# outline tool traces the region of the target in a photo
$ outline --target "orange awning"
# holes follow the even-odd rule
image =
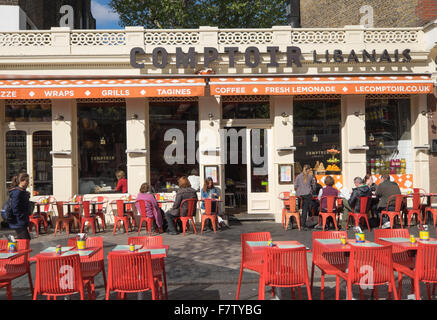
[[[303,95],[326,94],[424,94],[431,93],[433,89],[433,82],[429,76],[365,76],[335,77],[263,77],[227,78],[212,78],[210,81],[211,95]]]
[[[100,79],[78,80],[0,80],[0,99],[57,99],[80,98],[125,98],[148,97],[179,97],[204,96],[205,81],[201,78],[180,78],[178,79]]]

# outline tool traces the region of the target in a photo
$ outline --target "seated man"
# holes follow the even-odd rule
[[[348,201],[343,200],[343,209],[342,228],[346,228],[347,218],[349,212],[353,212],[357,213],[360,212],[360,197],[368,197],[372,196],[371,189],[364,182],[361,177],[354,178],[354,183],[355,187],[352,192]]]
[[[380,220],[381,218],[381,211],[387,210],[387,206],[388,198],[393,195],[401,194],[400,188],[397,183],[390,181],[390,174],[382,174],[382,180],[383,182],[379,184],[376,190],[375,194],[379,199],[377,210],[377,215]],[[388,217],[385,214],[382,220],[382,229],[390,228],[390,222]],[[394,211],[395,207],[395,197],[393,197],[390,202],[388,207],[388,211]]]

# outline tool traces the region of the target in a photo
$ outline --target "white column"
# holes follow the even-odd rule
[[[78,161],[77,118],[77,107],[76,100],[64,100],[56,99],[52,101],[52,139],[53,151],[71,151],[71,155],[53,155],[53,190],[55,198],[61,201],[66,200],[78,192]],[[63,116],[65,120],[53,120],[59,116]]]
[[[151,150],[149,148],[149,104],[147,99],[143,98],[130,98],[126,100],[126,114],[127,146],[127,150],[140,150],[145,149],[147,153],[127,153],[127,168],[128,192],[135,195],[137,194],[142,183],[149,182],[149,173],[148,164]]]

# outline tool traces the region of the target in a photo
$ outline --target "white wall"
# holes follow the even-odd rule
[[[20,19],[21,15],[19,6],[1,5],[0,6],[0,31],[13,31],[20,30]]]

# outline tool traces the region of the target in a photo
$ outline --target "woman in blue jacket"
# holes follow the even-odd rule
[[[26,173],[20,173],[19,175],[12,178],[12,182],[11,186],[9,190],[9,195],[11,202],[13,222],[8,225],[11,229],[15,230],[17,239],[31,239],[28,231],[29,221],[29,217],[31,214],[30,198],[30,194],[26,190],[29,184],[29,175]]]

